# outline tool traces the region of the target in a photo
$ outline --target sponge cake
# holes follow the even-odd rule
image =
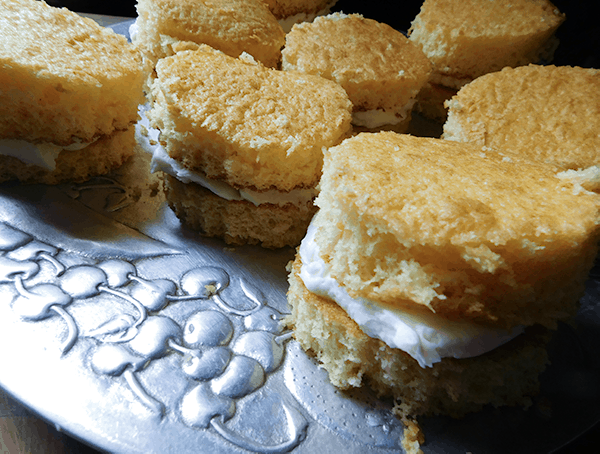
[[[176,55],[162,59],[157,63],[157,77],[152,86],[153,104],[148,116],[152,127],[160,131],[159,147],[152,150],[159,166],[187,185],[179,191],[174,188],[179,184],[169,177],[174,186],[167,193],[167,199],[183,221],[206,235],[222,237],[230,244],[259,243],[266,247],[279,247],[299,243],[314,212],[313,200],[321,173],[323,149],[338,143],[349,133],[351,104],[344,90],[336,84],[319,77],[268,69],[245,54],[240,60],[205,46],[182,45]],[[199,205],[199,198],[208,200],[205,205]]]
[[[142,87],[144,79],[141,56],[124,37],[68,10],[50,7],[41,1],[23,0],[1,0],[0,5],[0,27],[3,31],[0,43],[0,131],[2,155],[0,162],[0,180],[18,179],[29,182],[57,183],[66,180],[82,181],[94,175],[106,173],[124,162],[134,151],[134,124],[137,120],[138,105],[143,99]]]

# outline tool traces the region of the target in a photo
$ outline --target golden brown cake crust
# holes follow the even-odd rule
[[[559,169],[580,169],[600,164],[600,70],[563,66],[547,66],[529,65],[513,69],[509,68],[480,77],[464,87],[448,103],[449,115],[444,127],[444,139],[466,142],[472,142],[481,146],[498,147],[510,146],[514,151],[527,158],[552,164]]]
[[[317,204],[321,209],[316,218],[318,228],[315,240],[335,279],[343,285],[349,294],[396,306],[420,304],[447,318],[468,319],[506,327],[539,323],[554,327],[555,321],[573,315],[597,250],[599,197],[555,176],[552,167],[530,161],[509,152],[488,150],[469,144],[390,133],[358,135],[329,150],[326,156]]]
[[[289,277],[288,299],[292,312],[286,321],[294,331],[294,335],[303,348],[315,354],[329,374],[329,379],[335,386],[346,389],[367,384],[381,395],[393,396],[396,401],[395,412],[402,417],[411,417],[426,414],[448,414],[457,418],[468,412],[476,411],[488,404],[495,406],[510,405],[528,406],[531,402],[530,397],[537,393],[539,386],[538,377],[548,362],[545,346],[550,336],[548,331],[538,327],[527,331],[512,341],[484,355],[472,358],[460,359],[447,358],[429,368],[421,368],[415,360],[400,350],[391,348],[381,341],[365,335],[337,304],[332,301],[309,292],[299,277],[301,262],[297,256]]]
[[[144,80],[141,56],[124,37],[68,10],[50,7],[41,1],[25,0],[7,0],[0,3],[0,29],[3,35],[0,45],[0,137],[40,142],[49,142],[59,145],[67,145],[77,141],[88,142],[102,135],[107,135],[116,130],[126,130],[137,118],[137,107],[143,99],[142,87]]]
[[[556,41],[552,39],[554,33],[566,17],[548,0],[514,0],[510,2],[503,1],[471,0],[458,2],[451,0],[425,0],[409,31],[410,39],[420,45],[433,64],[435,73],[440,76],[473,79],[487,73],[499,70],[506,66],[512,67],[538,62],[542,59],[550,59],[556,46]],[[438,79],[433,82],[449,86],[449,82]]]
[[[431,65],[419,47],[408,40],[403,34],[387,25],[357,14],[346,15],[341,13],[336,13],[316,18],[312,23],[296,24],[287,35],[285,47],[282,52],[282,68],[321,76],[339,83],[347,92],[356,110],[384,109],[393,112],[400,112],[410,100],[414,98],[427,79],[431,70]]]
[[[165,182],[165,190],[168,203],[184,224],[206,236],[222,238],[229,245],[258,244],[266,248],[278,248],[286,246],[298,246],[316,209],[311,202],[298,205],[289,204],[282,206],[270,204],[262,204],[258,206],[246,201],[228,201],[215,195],[208,190],[194,183],[184,184],[167,174]]]
[[[141,0],[137,3],[138,19],[138,34],[134,40],[154,61],[171,54],[170,45],[176,41],[188,41],[207,44],[235,58],[245,51],[267,66],[274,67],[278,65],[281,56],[280,50],[284,43],[284,33],[276,19],[262,0],[213,0],[209,2],[197,0]]]
[[[342,88],[330,81],[314,76],[272,70],[259,64],[232,58],[207,46],[200,46],[195,50],[186,50],[160,61],[157,66],[158,77],[152,88],[154,104],[148,115],[153,125],[161,130],[161,140],[170,156],[188,169],[200,170],[210,178],[224,180],[233,187],[275,188],[286,191],[296,188],[311,188],[319,181],[322,162],[323,148],[339,143],[350,130],[351,104]]]

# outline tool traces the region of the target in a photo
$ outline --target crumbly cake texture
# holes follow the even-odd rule
[[[489,404],[496,406],[512,405],[526,407],[531,404],[531,397],[539,391],[538,377],[548,363],[546,345],[550,337],[548,329],[534,326],[508,343],[484,355],[463,359],[446,358],[429,368],[421,368],[415,360],[403,351],[391,348],[380,340],[366,336],[342,308],[332,301],[309,292],[299,276],[301,261],[297,256],[289,277],[288,301],[291,307],[291,314],[285,321],[294,331],[294,335],[303,348],[314,354],[328,372],[330,381],[339,388],[346,389],[368,385],[380,395],[393,396],[396,404],[393,412],[403,418],[413,418],[420,415],[444,414],[456,417],[478,410]]]
[[[529,65],[516,68],[506,68],[501,71],[483,76],[465,86],[448,103],[448,118],[444,126],[443,138],[450,140],[473,143],[490,147],[503,147],[510,145],[513,150],[526,157],[551,164],[562,170],[573,169],[583,169],[600,163],[598,152],[600,148],[600,70],[575,67]]]
[[[163,176],[161,172],[151,173],[151,155],[136,145],[136,149],[132,157],[122,165],[111,172],[106,176],[127,190],[119,203],[119,209],[107,211],[103,214],[138,231],[145,223],[155,223],[166,208],[163,186]]]
[[[431,71],[431,65],[422,50],[406,38],[403,34],[387,25],[357,14],[335,13],[317,18],[312,22],[295,25],[286,37],[286,44],[282,52],[282,69],[317,75],[335,81],[344,88],[353,104],[354,111],[364,111],[379,109],[394,113],[401,113],[414,102],[414,98],[426,82]]]
[[[154,64],[159,59],[173,54],[172,45],[180,41],[188,41],[207,44],[222,51],[230,56],[237,57],[243,52],[249,53],[257,60],[270,67],[276,67],[279,63],[284,42],[284,32],[274,16],[262,0],[213,0],[209,2],[198,0],[139,0],[136,6],[138,14],[137,24],[138,32],[133,41]]]
[[[74,182],[83,182],[94,176],[103,175],[117,168],[134,155],[136,145],[133,125],[127,131],[117,131],[108,136],[103,136],[85,148],[73,151],[62,150],[56,160],[56,166],[53,171],[36,165],[29,165],[14,157],[10,156],[0,155],[0,182],[15,180],[25,183],[59,184],[67,181]]]
[[[421,444],[423,444],[425,440],[424,435],[420,427],[416,421],[411,419],[405,418],[403,422],[405,427],[403,433],[403,437],[401,443],[402,447],[407,454],[422,454],[423,452],[420,448]]]
[[[258,244],[265,248],[278,248],[298,245],[305,234],[316,208],[311,201],[303,204],[287,204],[283,206],[268,204],[255,205],[245,201],[228,201],[217,196],[201,186],[193,183],[185,184],[167,174],[165,181],[165,193],[169,205],[184,224],[206,236],[222,238],[229,245]]]
[[[143,99],[144,74],[141,57],[135,48],[122,36],[68,10],[50,7],[42,1],[24,0],[1,0],[0,5],[0,28],[2,35],[0,46],[0,137],[38,142],[49,142],[59,145],[67,145],[78,142],[89,142],[103,135],[109,135],[118,130],[127,130],[137,119],[137,107]]]
[[[508,151],[489,150],[472,144],[383,132],[376,134],[360,134],[327,151],[317,203],[320,210],[315,220],[317,231],[315,239],[333,277],[353,297],[361,297],[398,307],[427,307],[443,318],[468,320],[506,328],[537,323],[553,328],[558,320],[574,315],[590,268],[596,255],[599,232],[599,196],[583,189],[568,178],[558,178],[551,166],[534,162]]]
[[[207,46],[202,45],[193,50],[185,50],[157,62],[157,77],[152,86],[153,105],[148,115],[152,126],[161,131],[161,141],[170,156],[186,168],[203,172],[209,178],[221,180],[236,188],[252,188],[256,190],[277,189],[285,192],[296,188],[313,188],[320,179],[323,156],[323,149],[338,143],[350,132],[351,104],[344,90],[335,83],[316,76],[284,72],[270,69],[250,59],[241,60],[230,57]]]
[[[515,0],[510,2],[481,0],[471,0],[460,2],[449,0],[425,0],[409,31],[409,38],[421,47],[433,64],[434,72],[431,81],[458,88],[465,82],[487,73],[497,71],[506,66],[514,67],[551,59],[558,43],[553,34],[566,17],[548,0]]]

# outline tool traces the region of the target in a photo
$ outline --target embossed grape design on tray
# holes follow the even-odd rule
[[[162,418],[168,410],[158,396],[151,396],[138,379],[137,374],[152,362],[168,355],[179,355],[181,372],[192,384],[180,400],[179,419],[190,428],[201,429],[211,428],[233,444],[249,450],[264,452],[288,452],[304,439],[308,422],[296,408],[282,404],[287,420],[289,440],[275,445],[260,444],[228,428],[226,422],[236,413],[236,401],[253,393],[264,385],[269,375],[281,366],[285,353],[285,343],[292,335],[279,324],[284,315],[269,306],[261,290],[241,278],[237,281],[250,309],[240,309],[228,302],[220,293],[231,284],[229,273],[219,267],[209,266],[194,268],[184,273],[177,283],[168,279],[146,279],[139,276],[133,263],[119,259],[109,259],[90,264],[63,265],[57,257],[61,251],[5,223],[0,223],[0,283],[14,285],[14,297],[11,303],[12,310],[23,320],[33,322],[59,315],[67,326],[67,334],[60,347],[61,355],[67,354],[82,336],[94,340],[90,366],[96,374],[124,381],[140,402]],[[70,314],[69,307],[102,294],[110,295],[132,306],[134,314],[120,313],[81,336],[76,319]],[[210,308],[199,304],[199,309],[189,315],[182,325],[161,312],[169,305],[185,301],[212,302]],[[42,261],[50,265],[51,271],[42,278],[38,275]]]

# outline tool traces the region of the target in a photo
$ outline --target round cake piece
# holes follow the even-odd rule
[[[134,153],[133,125],[138,120],[138,106],[144,99],[143,86],[145,75],[140,54],[124,37],[66,9],[50,7],[42,1],[24,0],[9,0],[0,3],[0,27],[2,34],[0,47],[0,180],[15,179],[30,182],[55,183],[70,179],[80,181],[94,175],[105,173],[119,165]]]
[[[358,134],[326,152],[316,213],[290,267],[288,298],[292,313],[286,320],[301,346],[316,355],[334,385],[343,389],[367,385],[380,394],[395,398],[394,412],[406,421],[423,414],[446,414],[457,418],[485,406],[528,405],[539,387],[538,377],[548,363],[546,345],[558,320],[567,320],[575,314],[596,254],[600,230],[600,195],[584,190],[571,180],[557,177],[552,166],[529,160],[505,149],[493,151],[476,145],[387,132]]]
[[[282,69],[317,75],[334,81],[344,88],[353,104],[353,124],[359,128],[370,130],[391,129],[401,133],[407,129],[416,95],[427,80],[432,67],[422,51],[401,33],[387,25],[357,14],[335,13],[317,18],[311,23],[296,24],[286,36],[286,43],[282,53]]]
[[[516,68],[506,68],[501,71],[483,76],[465,86],[448,103],[448,118],[444,126],[443,138],[463,142],[472,142],[480,146],[499,147],[509,146],[523,156],[553,165],[560,170],[579,170],[600,164],[600,70],[586,68],[530,65]]]
[[[133,41],[154,64],[159,59],[173,54],[172,45],[179,41],[188,41],[200,44],[207,44],[233,57],[238,57],[243,51],[248,53],[268,67],[276,67],[280,61],[280,51],[284,43],[284,32],[267,6],[262,0],[213,0],[209,2],[198,0],[139,0],[136,6],[138,14]]]
[[[259,243],[266,247],[298,245],[315,210],[313,203],[321,173],[323,150],[338,143],[350,133],[351,104],[344,90],[335,83],[319,77],[268,69],[245,54],[240,60],[204,45],[188,49],[182,43],[180,52],[157,62],[157,77],[152,86],[152,108],[147,114],[152,127],[160,131],[159,146],[153,150],[156,165],[191,187],[183,191],[177,190],[178,185],[172,183],[166,197],[180,217],[206,235],[222,237],[232,244]],[[206,207],[215,206],[217,196],[230,206],[216,214]],[[209,190],[194,189],[198,184]],[[211,198],[201,205],[196,201]]]
[[[551,60],[558,43],[554,33],[566,17],[549,0],[520,0],[510,1],[470,0],[458,3],[451,0],[425,0],[409,31],[409,39],[420,46],[432,63],[433,71],[429,82],[431,86],[419,96],[416,108],[423,113],[438,119],[445,118],[443,98],[448,90],[455,90],[478,77],[488,73],[498,71],[507,66],[512,67]]]
[[[536,324],[554,327],[557,321],[574,315],[597,250],[600,197],[584,190],[570,180],[557,178],[553,166],[535,162],[510,151],[490,150],[477,145],[388,133],[358,135],[329,150],[317,200],[320,222],[315,239],[334,277],[352,297],[365,298],[398,308],[419,306],[447,319],[468,320],[505,328]]]
[[[348,315],[344,310],[332,300],[308,291],[300,277],[301,259],[297,256],[289,277],[290,285],[287,296],[291,309],[291,314],[286,320],[289,327],[294,330],[294,336],[304,349],[315,354],[325,369],[332,384],[341,389],[349,389],[368,385],[380,395],[393,397],[396,403],[394,411],[399,417],[412,419],[417,416],[440,414],[461,417],[467,413],[477,411],[487,405],[502,406],[510,405],[528,407],[539,390],[539,375],[548,365],[546,345],[551,336],[549,330],[539,327],[533,327],[511,341],[486,354],[469,358],[445,358],[429,367],[421,367],[415,359],[400,349],[391,347],[381,340],[366,334]]]

